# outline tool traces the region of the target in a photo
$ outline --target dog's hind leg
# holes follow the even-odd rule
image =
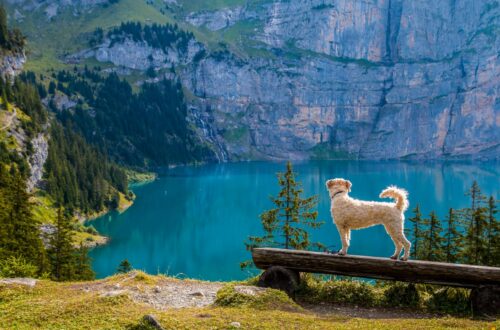
[[[390,258],[396,261],[399,257],[403,248],[403,244],[398,234],[397,230],[395,230],[389,226],[384,225],[385,228],[387,232],[391,238],[395,246],[395,251],[393,255]]]
[[[405,237],[404,233],[401,233],[401,237],[402,243],[404,246],[404,256],[400,259],[404,261],[408,260],[410,253],[411,246],[411,242]]]

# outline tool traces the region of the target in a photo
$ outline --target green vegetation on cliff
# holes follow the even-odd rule
[[[113,73],[107,76],[102,75],[96,71],[86,68],[82,70],[62,71],[52,75],[58,85],[53,89],[49,88],[49,94],[54,97],[63,93],[70,97],[79,98],[79,103],[72,109],[59,111],[53,101],[50,108],[59,113],[58,117],[65,127],[70,127],[80,133],[89,142],[104,152],[112,159],[122,164],[141,168],[146,167],[182,163],[190,163],[211,158],[212,154],[209,148],[196,138],[187,119],[187,109],[182,88],[179,81],[162,80],[154,84],[145,82],[136,93],[130,84]]]

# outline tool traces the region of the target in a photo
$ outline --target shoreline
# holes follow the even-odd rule
[[[86,225],[99,218],[115,211],[121,214],[125,212],[134,204],[136,196],[132,189],[132,188],[142,186],[156,181],[158,177],[158,173],[135,173],[140,175],[134,176],[128,186],[133,197],[129,199],[123,194],[119,192],[120,199],[118,208],[114,209],[105,208],[101,211],[86,215],[77,214],[75,217],[80,224],[88,228]],[[94,240],[82,242],[86,247],[90,249],[108,244],[111,238],[98,232],[96,234],[91,236]],[[138,178],[142,179],[137,180]]]

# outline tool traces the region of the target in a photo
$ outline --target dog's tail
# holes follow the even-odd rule
[[[396,208],[403,212],[407,209],[409,205],[408,198],[408,193],[406,190],[398,188],[394,186],[390,186],[381,192],[380,197],[383,198],[392,198],[396,200]]]

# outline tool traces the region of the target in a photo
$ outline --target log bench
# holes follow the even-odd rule
[[[292,295],[300,283],[300,272],[328,274],[386,280],[401,281],[413,283],[423,283],[468,288],[472,289],[470,297],[473,310],[475,314],[492,315],[500,313],[500,268],[492,267],[412,260],[402,261],[383,258],[351,255],[343,256],[320,252],[278,249],[274,248],[254,248],[252,252],[253,263],[260,269],[264,270],[259,280],[259,285],[283,290]]]

